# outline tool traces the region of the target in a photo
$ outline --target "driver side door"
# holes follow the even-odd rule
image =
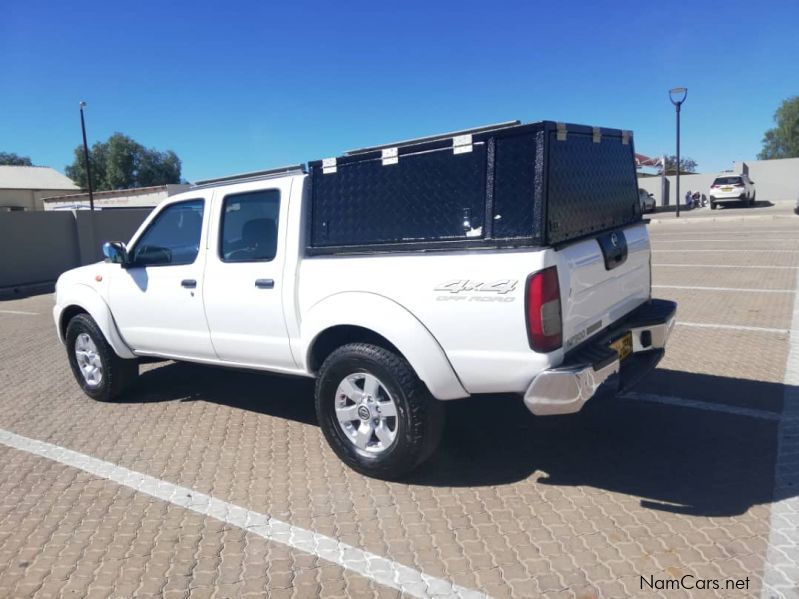
[[[216,356],[211,341],[202,301],[203,277],[208,215],[208,198],[200,196],[194,199],[172,202],[161,208],[129,250],[128,264],[115,273],[111,280],[109,298],[111,309],[123,339],[137,354],[162,356],[183,359],[214,360]]]

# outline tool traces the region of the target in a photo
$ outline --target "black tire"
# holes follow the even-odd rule
[[[102,332],[92,317],[87,314],[79,314],[71,319],[67,326],[65,338],[69,363],[76,380],[86,395],[98,401],[112,401],[123,395],[130,387],[137,378],[139,373],[137,360],[120,358],[107,342]],[[82,373],[78,361],[75,350],[76,341],[81,334],[87,334],[96,348],[96,352],[102,366],[102,376],[98,384],[90,385]]]
[[[395,480],[403,477],[416,468],[432,454],[440,441],[444,420],[444,411],[442,403],[433,397],[405,359],[382,347],[364,343],[353,343],[342,346],[330,354],[322,365],[316,382],[315,395],[316,414],[324,436],[333,450],[342,461],[354,470],[368,476],[388,480]],[[366,456],[360,453],[341,428],[335,413],[336,393],[339,385],[345,378],[354,373],[366,373],[378,378],[396,403],[397,417],[397,434],[391,445],[378,454]]]
[[[711,201],[710,204],[710,206],[711,210],[715,210],[717,209],[717,205],[716,203]]]

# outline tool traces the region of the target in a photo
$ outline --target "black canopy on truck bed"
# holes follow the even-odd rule
[[[309,163],[312,191],[308,217],[307,246],[310,254],[476,247],[502,247],[556,245],[641,220],[632,139],[630,132],[545,121],[523,125],[514,123],[347,153],[342,157]]]

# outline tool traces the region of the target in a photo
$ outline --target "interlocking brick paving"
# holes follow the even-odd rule
[[[498,597],[643,597],[675,595],[641,588],[641,577],[749,579],[749,590],[710,590],[696,596],[759,596],[770,522],[779,422],[678,406],[599,399],[577,416],[535,419],[515,397],[490,396],[449,403],[443,444],[432,460],[405,482],[389,483],[364,478],[343,466],[327,447],[314,419],[312,381],[169,362],[145,365],[136,389],[120,403],[102,404],[86,399],[74,382],[51,320],[52,296],[40,296],[0,303],[0,429],[51,443],[201,492],[325,535],[453,583]],[[397,596],[397,592],[328,562],[69,467],[13,449],[0,447],[0,596],[260,596]],[[648,393],[781,412],[788,337],[780,334],[677,327],[666,360],[639,388]],[[679,319],[788,329],[793,295],[657,290],[656,295],[680,300]],[[785,288],[795,287],[795,271],[749,269],[737,280],[728,269],[656,268],[653,280],[669,284]],[[690,255],[735,264],[798,264],[799,255],[723,253]],[[650,226],[654,241],[663,231],[676,240],[680,225]],[[746,224],[749,235],[773,224]],[[686,227],[686,237],[696,237],[700,225]],[[702,225],[700,236],[713,232],[713,224]],[[37,312],[33,315],[9,314],[1,310]]]

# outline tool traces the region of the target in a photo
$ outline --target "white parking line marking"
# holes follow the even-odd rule
[[[760,253],[764,252],[781,253],[790,253],[792,254],[799,253],[799,250],[769,249],[675,249],[661,250],[653,249],[652,253]]]
[[[750,326],[723,324],[705,323],[699,323],[680,321],[678,320],[675,324],[683,326],[699,328],[708,328],[719,329],[736,330],[787,334],[791,332],[787,329]]]
[[[715,403],[670,396],[663,396],[654,394],[633,392],[629,392],[619,396],[622,399],[637,401],[643,401],[688,408],[727,413],[747,417],[776,421],[780,420],[780,414],[770,411]]]
[[[719,243],[740,243],[746,238],[734,239],[659,239],[653,235],[650,239],[656,243],[673,243],[696,242]],[[793,237],[788,239],[784,238],[776,239],[758,239],[756,243],[774,243],[788,241],[799,241],[799,237]]]
[[[692,286],[670,285],[652,285],[652,288],[673,289],[695,290],[706,291],[718,291],[741,292],[768,293],[796,294],[796,290],[786,289],[770,289],[748,288],[711,287],[703,286]]]
[[[721,227],[712,227],[702,230],[693,229],[689,232],[685,231],[677,233],[672,232],[668,233],[664,232],[666,229],[654,231],[652,237],[678,237],[684,235],[694,235],[704,233],[718,235],[737,235],[746,238],[751,236],[751,231],[741,231],[740,228],[736,229],[725,229]],[[758,229],[755,231],[759,234],[765,233],[770,234],[796,234],[798,230],[776,230]]]
[[[652,266],[671,267],[691,267],[714,268],[733,268],[738,269],[745,268],[764,269],[795,270],[799,267],[795,266],[775,266],[767,265],[763,266],[757,265],[743,265],[709,264],[704,264],[688,263],[684,264],[674,263],[652,263]]]
[[[729,235],[727,232],[707,231],[692,232],[684,237],[676,236],[667,236],[655,234],[650,234],[650,241],[656,243],[663,243],[674,244],[684,242],[698,242],[702,241],[715,242],[734,242],[758,245],[774,242],[790,243],[799,241],[799,236],[795,237],[782,236],[776,237],[769,237],[769,235],[777,235],[779,234],[764,233],[760,235],[761,231],[756,231],[760,237],[756,240],[753,240],[751,235],[743,235],[737,238],[733,235]],[[696,235],[704,236],[706,238],[700,238]]]
[[[4,314],[23,315],[38,315],[38,313],[34,312],[25,311],[9,310],[0,310],[0,313]]]
[[[797,492],[799,482],[799,337],[796,333],[799,327],[799,302],[795,298],[792,316],[792,333],[789,339],[789,348],[784,375],[783,410],[777,433],[777,452],[775,468],[773,499],[770,522],[770,532],[763,573],[762,599],[799,597],[799,507]],[[796,285],[799,292],[799,280]]]
[[[271,517],[184,487],[49,443],[25,437],[0,428],[0,443],[80,470],[167,502],[242,529],[269,541],[279,543],[320,558],[366,577],[380,584],[418,598],[439,597],[464,598],[485,598],[485,594],[459,586],[313,531],[293,526]]]

